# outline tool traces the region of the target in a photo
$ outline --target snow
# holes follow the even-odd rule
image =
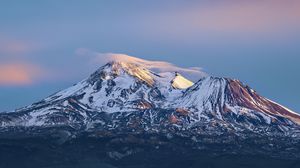
[[[114,62],[113,64],[112,62],[112,69],[120,73],[120,71],[124,71],[128,74],[135,77],[140,80],[145,82],[149,85],[152,86],[154,83],[155,82],[152,76],[150,71],[147,69],[137,65],[133,63],[118,62]]]
[[[177,100],[174,104],[174,106],[187,109],[190,107],[195,107],[197,112],[198,112],[198,116],[199,120],[201,118],[201,114],[205,111],[213,111],[217,112],[217,117],[221,118],[221,114],[219,113],[220,109],[214,109],[214,104],[218,104],[219,98],[224,99],[224,92],[226,84],[226,80],[217,78],[208,77],[201,80],[192,86],[193,87],[188,88],[184,95],[184,96]],[[223,99],[222,101],[221,99],[221,106],[223,107],[224,103]]]
[[[296,115],[300,116],[300,114],[293,111],[275,102],[269,99],[266,99],[269,101],[279,106],[287,111]]]
[[[259,113],[259,115],[263,117],[267,124],[271,124],[272,117],[270,115],[262,113]]]
[[[54,101],[66,98],[70,96],[74,96],[79,95],[84,93],[84,97],[78,101],[83,104],[93,109],[110,113],[126,111],[131,111],[135,108],[140,108],[138,107],[134,107],[131,101],[143,99],[149,102],[155,103],[159,106],[166,107],[167,102],[174,101],[184,94],[180,91],[193,85],[193,83],[182,76],[173,72],[168,72],[157,74],[148,70],[141,66],[130,63],[117,62],[113,62],[100,68],[96,71],[99,75],[103,71],[105,75],[101,75],[102,84],[102,88],[99,90],[94,90],[95,82],[93,86],[88,82],[89,78],[82,81],[71,87],[61,91],[45,99],[45,101]],[[148,96],[149,91],[154,87],[158,87],[162,95],[164,95],[167,101],[159,101],[153,102],[152,98]],[[121,91],[125,89],[129,90],[135,86],[138,81],[144,82],[148,85],[143,85],[134,93],[128,94],[128,99],[121,97]],[[114,105],[113,107],[107,106],[108,102],[116,100],[117,98],[123,102],[123,106]],[[108,85],[109,80],[113,80],[116,85],[112,87],[111,94],[107,95],[106,89],[110,87]],[[69,102],[65,102],[61,105],[67,106]],[[142,98],[140,93],[144,93],[143,94]]]
[[[45,99],[45,101],[52,101],[65,98],[69,96],[73,95],[78,92],[82,89],[87,85],[87,79],[85,79],[80,82],[70,87],[55,94]]]
[[[181,75],[177,73],[176,72],[176,76],[172,81],[172,86],[177,89],[186,89],[192,86],[193,84],[194,86],[194,83],[185,78]]]

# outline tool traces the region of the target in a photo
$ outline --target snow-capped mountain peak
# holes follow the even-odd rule
[[[272,101],[261,96],[248,86],[245,85],[238,80],[235,80],[227,78],[212,77],[208,77],[202,79],[196,83],[191,87],[187,89],[182,97],[176,100],[175,104],[181,108],[187,109],[191,111],[196,114],[195,120],[199,120],[202,118],[208,119],[209,118],[214,118],[219,119],[223,121],[227,120],[228,115],[234,115],[246,117],[246,115],[249,119],[258,119],[262,122],[269,124],[272,122],[277,123],[284,122],[285,119],[288,119],[296,123],[300,124],[300,115]]]
[[[179,127],[190,127],[196,125],[211,125],[213,128],[214,123],[218,123],[224,128],[236,131],[241,130],[261,130],[272,126],[281,131],[294,128],[295,125],[300,124],[300,116],[290,110],[261,96],[249,87],[236,80],[211,76],[202,78],[198,82],[194,83],[190,81],[177,72],[172,72],[156,73],[150,70],[148,65],[144,66],[142,62],[136,63],[133,61],[110,61],[92,74],[87,78],[76,84],[68,88],[48,97],[41,101],[16,111],[13,115],[6,116],[0,119],[0,124],[7,126],[11,125],[34,126],[65,125],[80,125],[88,129],[94,125],[100,123],[105,123],[103,116],[98,119],[97,115],[108,114],[115,116],[117,121],[122,122],[116,115],[122,114],[131,115],[135,118],[141,117],[150,122],[146,127],[149,129],[160,124],[164,125],[173,124]],[[159,122],[153,125],[151,125],[155,122]]]
[[[111,113],[116,112],[125,112],[157,107],[163,104],[168,104],[168,101],[175,99],[182,94],[182,88],[187,86],[182,84],[187,83],[193,83],[178,74],[176,76],[174,72],[167,72],[163,74],[157,74],[146,68],[141,64],[135,64],[134,62],[118,61],[110,61],[93,73],[86,79],[68,88],[50,96],[42,101],[51,104],[59,105],[59,108],[65,108],[69,106],[69,104],[75,101],[81,108],[89,110],[93,109],[99,111],[107,112]],[[31,105],[30,108],[35,107]]]
[[[77,152],[83,151],[85,155],[91,153],[93,157],[103,156],[105,160],[115,161],[120,160],[122,165],[129,158],[133,159],[142,158],[141,163],[145,161],[144,157],[140,157],[139,152],[145,150],[144,156],[148,156],[151,149],[156,156],[158,162],[172,151],[178,151],[179,159],[184,155],[187,160],[193,162],[201,156],[206,156],[208,152],[213,156],[220,152],[220,156],[225,156],[223,152],[232,156],[255,156],[262,157],[264,152],[266,156],[273,155],[287,158],[291,164],[290,158],[299,158],[300,122],[300,115],[275,102],[261,96],[255,91],[238,80],[213,76],[203,77],[196,83],[190,81],[176,71],[170,71],[159,73],[152,71],[150,64],[145,65],[143,61],[132,59],[129,61],[124,60],[111,61],[101,67],[85,79],[70,87],[54,94],[36,103],[10,113],[0,113],[0,132],[4,149],[3,155],[8,151],[15,151],[19,147],[23,154],[25,150],[30,154],[33,150],[48,154],[49,150],[54,151],[53,156],[57,156],[57,149],[68,152],[74,144]],[[14,137],[26,146],[10,146],[16,142]],[[196,151],[204,151],[202,155],[197,155]],[[99,148],[101,152],[95,152],[94,147]]]

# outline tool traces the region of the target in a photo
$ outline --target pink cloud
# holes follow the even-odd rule
[[[25,85],[32,84],[36,79],[40,77],[40,75],[44,72],[37,66],[28,64],[20,63],[13,63],[9,64],[0,64],[0,85]]]
[[[299,9],[300,7],[300,3],[296,1],[278,1],[275,0],[271,1],[246,1],[233,3],[222,6],[217,6],[212,8],[205,9],[195,15],[201,18],[198,21],[195,17],[195,24],[199,26],[199,27],[210,28],[221,31],[234,31],[263,32],[268,31],[268,32],[280,29],[285,28],[286,24],[292,26],[299,23],[300,15]]]
[[[276,32],[280,31],[284,32],[288,30],[298,30],[300,27],[300,1],[284,0],[271,0],[261,1],[257,0],[245,1],[232,0],[224,2],[220,1],[212,2],[208,4],[195,4],[173,9],[167,9],[164,11],[158,11],[157,14],[150,14],[145,20],[148,22],[143,22],[144,29],[149,30],[149,34],[152,35],[157,33],[171,36],[180,37],[188,35],[194,36],[200,33],[213,31],[214,32],[244,32],[257,33]]]

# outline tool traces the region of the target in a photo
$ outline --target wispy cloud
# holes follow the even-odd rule
[[[149,14],[148,19],[143,19],[144,29],[149,30],[150,35],[158,34],[163,35],[168,35],[178,37],[189,35],[194,36],[205,32],[238,33],[269,33],[281,31],[284,32],[291,30],[296,31],[300,28],[300,1],[284,0],[267,0],[263,1],[255,0],[247,1],[230,0],[226,1],[217,1],[205,4],[206,3],[194,3],[178,8],[159,11],[154,14]]]
[[[28,64],[22,63],[11,63],[9,64],[0,64],[0,86],[7,85],[7,86],[16,85],[26,85],[31,84],[41,76],[43,72],[43,70],[39,67],[35,65]]]
[[[134,64],[142,65],[146,68],[151,70],[157,73],[174,72],[178,72],[180,73],[191,80],[196,81],[203,77],[208,75],[199,67],[189,67],[187,68],[179,67],[171,63],[162,61],[153,61],[142,59],[124,54],[114,53],[102,53],[94,52],[90,50],[82,48],[81,48],[77,50],[76,49],[76,53],[82,56],[86,56],[90,61],[91,64],[98,65],[103,65],[108,62],[110,61],[131,62],[136,63]]]

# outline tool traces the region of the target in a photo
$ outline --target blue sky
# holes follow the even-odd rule
[[[182,67],[200,67],[206,72],[212,75],[236,78],[248,84],[262,95],[280,103],[295,111],[300,113],[300,90],[298,86],[300,82],[300,45],[300,22],[299,1],[286,0],[246,1],[227,0],[219,1],[120,1],[54,1],[29,1],[2,1],[0,7],[0,111],[12,110],[37,101],[84,78],[101,65],[93,63],[91,58],[77,54],[78,50],[83,49],[100,53],[121,53],[145,59],[167,61]]]

